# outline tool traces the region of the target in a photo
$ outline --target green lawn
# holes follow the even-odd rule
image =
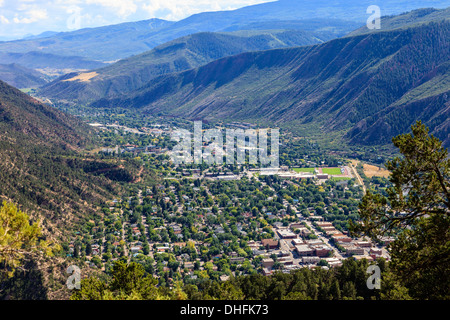
[[[315,168],[293,168],[294,171],[298,173],[299,172],[305,172],[314,173]]]
[[[342,173],[341,174],[341,169],[339,168],[322,168],[322,170],[324,174],[335,175],[341,175]]]

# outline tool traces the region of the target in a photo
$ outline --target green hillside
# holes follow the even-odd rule
[[[46,97],[75,101],[82,103],[90,102],[104,97],[108,97],[138,89],[158,76],[171,73],[178,72],[198,67],[220,58],[244,52],[255,51],[314,44],[325,42],[334,36],[328,32],[317,35],[311,32],[301,31],[265,30],[252,30],[250,31],[238,31],[231,33],[199,33],[177,39],[160,46],[148,52],[122,60],[107,67],[96,70],[97,75],[87,81],[69,81],[83,73],[73,73],[66,75],[43,87],[40,94]]]
[[[112,180],[99,175],[89,174],[87,169],[96,166],[109,167],[114,170],[114,164],[102,163],[83,154],[82,150],[93,143],[91,136],[94,133],[91,128],[74,117],[65,114],[39,102],[1,81],[0,82],[0,200],[7,200],[18,204],[32,214],[33,218],[43,217],[43,227],[55,238],[61,237],[68,228],[97,214],[97,206],[119,192],[119,188]]]
[[[20,88],[34,88],[39,87],[47,83],[49,80],[47,76],[37,71],[30,69],[26,68],[16,64],[12,64],[6,65],[0,64],[0,79],[15,87]]]

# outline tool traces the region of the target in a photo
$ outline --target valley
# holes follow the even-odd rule
[[[383,4],[382,28],[376,31],[365,26],[369,1],[304,1],[280,0],[230,10],[198,13],[177,21],[155,18],[64,32],[51,32],[0,43],[0,195],[1,203],[0,231],[0,299],[13,300],[367,300],[448,299],[448,232],[450,117],[450,10],[446,1],[434,1],[432,9],[417,1],[392,0]],[[7,214],[37,223],[36,241],[56,245],[12,264],[6,249],[12,233]],[[369,266],[377,266],[383,278],[383,289],[371,290],[367,281]],[[74,289],[66,283],[68,266],[80,269],[81,287]],[[20,249],[27,253],[26,243]]]
[[[82,258],[89,267],[107,271],[118,260],[136,261],[157,277],[161,286],[177,277],[187,283],[207,278],[219,281],[244,274],[256,272],[269,275],[278,270],[288,272],[306,267],[313,268],[317,265],[338,266],[349,256],[361,259],[390,258],[383,242],[371,243],[364,239],[349,238],[347,219],[358,219],[357,204],[367,186],[350,168],[347,160],[328,156],[305,141],[294,147],[290,146],[280,149],[282,156],[288,151],[293,155],[281,157],[281,170],[274,176],[265,176],[250,165],[235,166],[175,165],[170,161],[175,143],[170,137],[178,130],[177,121],[158,118],[141,126],[127,118],[127,126],[120,125],[117,119],[114,124],[91,123],[109,140],[108,144],[96,151],[104,157],[118,157],[122,159],[138,158],[143,170],[157,172],[154,182],[149,184],[142,180],[136,180],[125,188],[129,190],[120,198],[116,197],[106,201],[102,208],[105,218],[93,220],[76,231],[64,247],[69,257]],[[367,188],[385,188],[387,180],[368,179]],[[281,136],[282,141],[291,141],[289,136]]]

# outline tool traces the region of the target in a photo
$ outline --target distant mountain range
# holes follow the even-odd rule
[[[155,36],[164,28],[172,24],[172,22],[156,19],[142,21],[125,23],[95,28],[89,28],[68,32],[63,32],[52,35],[48,37],[33,39],[11,41],[0,43],[0,52],[7,53],[19,53],[38,52],[62,56],[78,56],[97,61],[113,61],[146,51],[155,46],[155,42],[151,41],[150,36]]]
[[[261,21],[256,25],[247,25],[253,20],[237,19],[235,24],[226,22],[214,21],[213,27],[210,20],[206,20],[202,23],[196,20],[187,23],[183,21],[173,22],[156,19],[146,20],[96,28],[83,29],[71,32],[62,32],[48,37],[26,40],[11,41],[0,43],[0,52],[16,53],[39,52],[62,56],[79,56],[91,60],[96,60],[106,62],[112,62],[151,50],[157,46],[181,37],[201,32],[217,32],[228,31],[249,30],[274,29],[270,22],[265,20]],[[277,21],[284,30],[296,30],[300,27],[312,32],[331,34],[335,37],[342,36],[360,26],[361,22],[347,21],[336,19],[327,20],[323,19],[298,22],[298,20],[290,21]]]
[[[365,10],[371,5],[379,5],[383,15],[398,14],[425,6],[423,1],[392,0],[388,1],[360,0],[281,0],[242,8],[236,10],[200,13],[177,22],[154,19],[95,28],[87,28],[71,32],[49,33],[47,37],[4,42],[0,43],[0,52],[17,53],[24,53],[35,51],[66,56],[80,56],[92,60],[99,60],[104,62],[115,61],[150,50],[157,46],[186,35],[202,32],[215,32],[245,30],[258,28],[273,29],[272,25],[288,30],[297,29],[302,25],[302,30],[316,32],[324,31],[334,33],[337,38],[363,25],[369,16]],[[448,6],[448,1],[440,0],[435,0],[432,5],[437,8],[443,8]]]
[[[10,64],[14,63],[28,68],[42,70],[85,70],[98,68],[108,65],[99,61],[90,60],[83,57],[67,55],[69,56],[64,56],[34,51],[24,53],[16,53],[0,52],[0,63],[5,64]]]
[[[50,31],[46,31],[39,34],[35,35],[32,35],[34,34],[24,36],[21,40],[26,40],[37,39],[49,37],[55,35],[59,33],[60,32]]]
[[[388,144],[395,135],[406,132],[416,120],[421,120],[430,127],[430,131],[450,147],[450,32],[449,9],[422,9],[382,18],[382,30],[367,30],[364,26],[365,9],[378,1],[283,0],[226,12],[198,14],[179,22],[151,20],[66,33],[46,34],[26,40],[0,43],[0,78],[9,82],[0,81],[0,200],[14,201],[34,218],[42,218],[43,237],[58,237],[70,230],[72,235],[89,221],[102,217],[101,209],[108,200],[124,196],[121,182],[133,182],[141,168],[138,161],[123,161],[119,158],[91,156],[88,150],[98,147],[96,130],[82,121],[12,87],[26,88],[40,86],[39,95],[60,102],[82,105],[94,111],[128,109],[136,112],[137,116],[165,116],[213,122],[251,122],[266,126],[277,127],[302,135],[345,145],[367,146]],[[394,0],[379,3],[386,15],[420,6],[422,2]],[[71,68],[69,73],[49,83],[48,78]],[[103,61],[123,59],[110,64]],[[50,276],[52,268],[44,268]],[[445,2],[435,1],[437,7]]]
[[[450,141],[449,70],[450,34],[450,21],[439,21],[412,27],[372,33],[332,40],[326,43],[313,46],[246,53],[217,60],[199,68],[155,78],[146,85],[131,93],[95,102],[92,106],[101,108],[118,107],[139,109],[154,115],[166,115],[213,121],[241,120],[269,123],[294,128],[307,128],[311,131],[323,135],[340,132],[347,142],[366,144],[387,144],[394,135],[406,131],[417,118],[430,125],[432,131],[449,145]]]

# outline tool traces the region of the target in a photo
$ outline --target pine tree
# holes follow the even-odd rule
[[[404,134],[394,138],[393,143],[399,149],[403,156],[387,162],[386,167],[392,172],[390,180],[393,186],[387,189],[388,197],[368,192],[364,197],[360,205],[360,214],[362,221],[357,225],[351,223],[351,229],[354,235],[363,233],[377,240],[386,235],[394,236],[398,239],[391,244],[391,254],[392,260],[390,267],[399,282],[408,289],[411,297],[422,299],[450,299],[450,161],[447,149],[443,148],[441,141],[429,133],[428,128],[419,121],[412,128],[412,134]]]
[[[41,233],[41,229],[38,221],[30,225],[30,219],[28,215],[20,210],[12,203],[3,202],[0,209],[0,278],[13,276],[16,269],[20,268],[24,260],[41,257],[41,251],[47,254],[51,254],[51,248],[48,243],[44,241],[40,241]]]

